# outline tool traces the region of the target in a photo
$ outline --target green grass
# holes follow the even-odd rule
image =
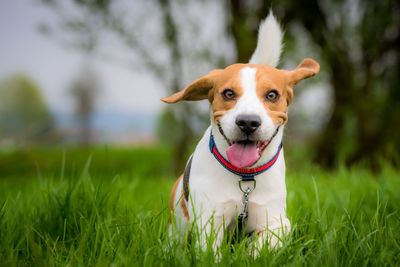
[[[170,152],[163,148],[130,150],[97,148],[91,150],[80,149],[63,152],[59,150],[37,150],[29,152],[0,153],[0,257],[0,266],[186,266],[232,265],[271,266],[301,266],[305,265],[322,266],[397,266],[400,260],[400,180],[398,170],[387,166],[379,174],[373,174],[361,168],[348,169],[342,168],[330,172],[308,165],[301,168],[289,165],[287,173],[288,201],[288,215],[292,223],[292,230],[280,249],[269,251],[265,248],[256,260],[248,256],[245,242],[230,244],[226,241],[221,248],[221,261],[215,264],[215,258],[210,250],[202,251],[189,244],[183,246],[168,239],[168,196],[174,181],[169,164]]]

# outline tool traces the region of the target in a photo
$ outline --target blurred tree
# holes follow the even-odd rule
[[[331,115],[315,142],[315,160],[323,165],[332,167],[340,159],[349,164],[365,160],[373,162],[378,156],[392,152],[397,155],[400,144],[400,135],[394,134],[400,124],[399,53],[400,3],[394,0],[382,1],[361,1],[345,0],[323,1],[297,1],[283,0],[277,1],[251,0],[247,1],[233,0],[226,0],[224,16],[228,31],[236,48],[237,60],[218,61],[218,56],[212,55],[203,59],[214,60],[215,66],[220,66],[237,61],[246,63],[255,47],[257,30],[260,20],[267,15],[269,7],[273,7],[274,12],[283,23],[286,33],[287,49],[294,49],[293,43],[300,43],[306,39],[310,41],[309,53],[301,56],[308,56],[312,53],[321,62],[322,73],[326,75],[333,91],[333,106]],[[177,3],[197,3],[197,1],[152,0],[140,5],[142,16],[132,25],[123,20],[125,14],[111,5],[111,1],[81,0],[70,0],[79,8],[84,11],[82,16],[67,15],[59,8],[54,9],[63,14],[64,21],[63,28],[81,37],[74,43],[86,48],[95,49],[102,29],[107,29],[111,32],[128,47],[140,54],[140,61],[160,79],[171,93],[183,88],[182,75],[185,71],[182,55],[183,46],[181,25],[189,23],[185,20],[178,21]],[[180,129],[175,132],[177,142],[176,165],[184,163],[188,141],[191,137],[193,128],[189,118],[198,113],[192,106],[183,104],[173,108],[169,118],[175,117],[171,121],[182,125],[170,125],[172,129]],[[158,27],[163,37],[165,52],[168,60],[160,62],[160,53],[154,53],[154,41],[143,42],[137,37],[149,35],[142,22],[150,15],[160,17]],[[45,0],[55,7],[59,1]],[[147,4],[157,8],[150,10],[144,8]],[[197,12],[204,15],[207,11],[198,9]],[[189,37],[184,41],[194,46]],[[208,40],[209,44],[213,44],[216,40]],[[195,65],[201,65],[199,60]]]
[[[394,134],[400,124],[400,90],[399,78],[400,56],[399,52],[400,46],[400,2],[391,0],[385,1],[338,1],[309,2],[305,3],[290,1],[280,2],[283,17],[288,25],[301,24],[308,33],[312,41],[318,48],[323,68],[328,73],[334,94],[334,106],[332,114],[327,124],[320,134],[316,147],[315,160],[326,166],[332,167],[339,157],[349,164],[353,164],[361,160],[375,163],[377,157],[392,152],[396,154],[400,144],[400,135]]]
[[[394,0],[382,1],[355,1],[347,0],[325,1],[273,1],[253,0],[249,1],[229,0],[227,7],[229,11],[230,27],[237,49],[238,62],[246,62],[250,56],[255,43],[257,26],[253,20],[265,17],[269,6],[273,7],[278,18],[282,20],[286,33],[286,39],[290,42],[298,42],[305,38],[310,38],[312,45],[309,52],[317,55],[333,89],[333,109],[330,117],[315,144],[315,160],[325,166],[332,167],[340,159],[349,165],[361,161],[376,162],[377,157],[383,155],[390,156],[397,155],[400,147],[400,135],[396,133],[400,124],[400,86],[399,82],[400,64],[400,3]],[[302,34],[300,30],[304,31],[306,35]]]
[[[98,78],[90,67],[87,64],[79,73],[76,79],[72,84],[70,88],[70,92],[74,100],[75,104],[75,112],[79,125],[79,131],[78,138],[82,145],[87,145],[91,143],[92,139],[92,132],[91,121],[94,110],[95,105],[95,101],[98,95],[99,89]]]
[[[187,1],[156,0],[143,2],[132,2],[130,11],[123,1],[108,1],[90,0],[86,1],[76,0],[69,1],[67,6],[62,1],[52,0],[42,0],[43,3],[49,6],[58,14],[60,19],[58,29],[62,33],[57,35],[57,29],[47,24],[40,25],[42,32],[53,36],[63,44],[71,45],[78,48],[87,53],[112,60],[136,71],[140,68],[144,68],[152,73],[169,94],[175,93],[185,87],[184,78],[187,73],[191,76],[198,71],[200,65],[206,62],[213,67],[206,67],[207,71],[217,65],[221,66],[225,65],[224,55],[214,54],[210,49],[210,43],[201,44],[197,34],[196,23],[192,22],[190,15],[183,12],[179,13],[176,9],[185,7]],[[181,173],[189,152],[188,148],[196,137],[196,127],[206,118],[196,105],[183,103],[166,108],[167,117],[163,118],[160,127],[174,129],[168,139],[175,151],[173,159],[174,170]],[[111,51],[103,48],[100,39],[106,37],[116,43],[116,47],[122,47],[134,55],[119,55],[117,48]],[[190,38],[184,39],[179,27],[193,25]],[[187,58],[183,60],[182,55],[186,48],[191,52],[186,52]],[[180,24],[177,23],[179,15],[185,15]],[[187,61],[197,62],[194,68],[192,64]],[[65,35],[71,37],[65,39]]]
[[[53,119],[39,88],[33,80],[27,76],[22,74],[18,74],[5,79],[0,84],[0,138],[5,142],[17,145],[24,145],[36,143],[44,143],[53,141],[53,134],[54,124]]]
[[[248,62],[257,44],[257,38],[258,28],[261,20],[267,16],[271,5],[271,1],[257,0],[246,1],[238,0],[227,0],[226,5],[227,15],[226,13],[228,30],[232,35],[235,44],[237,57],[236,62],[244,63]]]

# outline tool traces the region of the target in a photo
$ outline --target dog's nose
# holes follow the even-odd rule
[[[261,119],[259,116],[253,115],[241,115],[237,117],[235,122],[240,129],[247,135],[249,135],[255,131],[261,124]]]

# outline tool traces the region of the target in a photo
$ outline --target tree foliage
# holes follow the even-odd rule
[[[364,159],[372,163],[376,161],[377,156],[387,156],[400,147],[400,135],[394,133],[400,124],[400,86],[399,82],[400,64],[400,5],[398,1],[342,1],[302,2],[284,1],[281,6],[282,16],[289,27],[294,24],[300,24],[307,32],[319,52],[319,56],[322,61],[324,71],[328,74],[329,81],[333,89],[334,105],[332,114],[325,127],[321,132],[315,144],[316,148],[315,160],[326,166],[332,166],[340,158],[350,165]]]
[[[230,24],[237,49],[237,57],[239,61],[245,62],[251,54],[251,48],[256,38],[256,26],[253,21],[266,16],[270,5],[284,26],[288,43],[299,42],[306,38],[310,40],[311,45],[308,49],[308,55],[301,55],[302,58],[314,53],[321,63],[321,70],[328,78],[328,82],[333,91],[333,107],[331,116],[312,144],[315,150],[315,161],[325,166],[332,167],[340,160],[348,164],[353,164],[363,160],[375,164],[377,157],[384,156],[392,160],[400,146],[400,135],[396,134],[400,120],[400,86],[399,82],[400,64],[400,5],[398,1],[354,1],[348,0],[326,1],[274,1],[254,0],[250,1],[230,0],[228,5],[231,19]],[[286,49],[293,49],[294,45],[288,45]],[[296,50],[290,53],[296,55]]]
[[[4,141],[17,144],[28,144],[34,142],[44,142],[49,141],[50,130],[54,127],[52,117],[40,89],[32,79],[23,74],[17,74],[3,80],[0,84],[0,135]]]
[[[362,161],[376,162],[376,158],[383,155],[392,159],[400,145],[400,135],[396,134],[397,128],[400,123],[399,53],[400,45],[400,5],[398,1],[337,0],[333,1],[275,1],[253,0],[249,1],[225,0],[222,16],[226,27],[226,35],[230,37],[236,49],[236,60],[221,60],[218,53],[202,58],[214,62],[211,66],[222,66],[237,62],[247,62],[256,44],[257,31],[260,20],[267,15],[271,7],[286,31],[286,51],[293,55],[299,54],[294,45],[308,39],[307,54],[297,56],[304,57],[312,55],[321,62],[321,74],[326,76],[328,85],[333,90],[332,111],[321,131],[313,139],[312,146],[315,152],[314,160],[324,166],[333,167],[340,159],[349,165]],[[182,76],[185,72],[184,61],[191,53],[186,53],[183,44],[187,41],[193,48],[196,42],[191,43],[196,37],[183,39],[182,25],[190,23],[177,19],[182,12],[177,12],[177,4],[190,5],[198,1],[187,1],[155,0],[140,4],[142,17],[132,25],[123,20],[125,13],[114,6],[117,2],[101,1],[88,1],[72,0],[75,4],[86,16],[69,16],[64,13],[64,25],[70,34],[78,36],[77,40],[85,40],[83,47],[96,48],[96,42],[101,36],[100,32],[106,29],[125,45],[140,55],[140,62],[166,85],[165,88],[170,94],[184,87]],[[181,140],[173,146],[177,148],[176,162],[184,162],[188,141],[195,133],[189,119],[199,113],[193,106],[184,104],[172,109],[173,122],[185,133],[175,140]],[[158,17],[160,39],[153,35],[153,42],[142,42],[140,36],[145,36],[143,20],[150,17]],[[154,53],[154,43],[162,43],[167,60],[160,61],[160,53]],[[207,10],[198,9],[197,13],[207,16]],[[46,1],[54,4],[61,1]],[[209,45],[216,41],[209,39]],[[197,66],[200,62],[193,61]]]
[[[225,57],[224,52],[213,53],[209,43],[202,43],[196,29],[196,23],[190,15],[176,9],[184,10],[190,1],[153,0],[141,3],[137,2],[125,3],[121,1],[87,1],[73,0],[66,2],[54,0],[41,1],[51,7],[54,12],[60,14],[57,26],[43,24],[40,29],[65,45],[71,45],[86,53],[110,60],[123,65],[135,71],[140,71],[144,69],[158,80],[166,95],[174,93],[184,88],[187,76],[192,79],[199,75],[203,75],[218,65],[225,66]],[[175,150],[174,161],[174,169],[179,173],[182,169],[189,152],[189,146],[196,137],[198,124],[205,120],[204,112],[199,111],[198,105],[182,103],[165,109],[171,115],[166,118],[171,120],[163,124],[172,129],[180,129],[170,135],[169,141]],[[121,47],[127,54],[121,55],[118,49],[105,49],[103,39],[111,40],[115,47]],[[184,37],[182,27],[189,27],[192,31],[189,38]],[[178,19],[183,23],[178,23]]]

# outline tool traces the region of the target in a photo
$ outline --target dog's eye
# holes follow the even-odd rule
[[[222,93],[223,98],[228,101],[230,100],[234,100],[236,97],[236,95],[234,91],[230,89],[225,89]]]
[[[275,90],[274,89],[269,91],[268,92],[265,96],[265,98],[268,102],[272,102],[272,103],[276,102],[279,98],[280,97],[279,93]]]

